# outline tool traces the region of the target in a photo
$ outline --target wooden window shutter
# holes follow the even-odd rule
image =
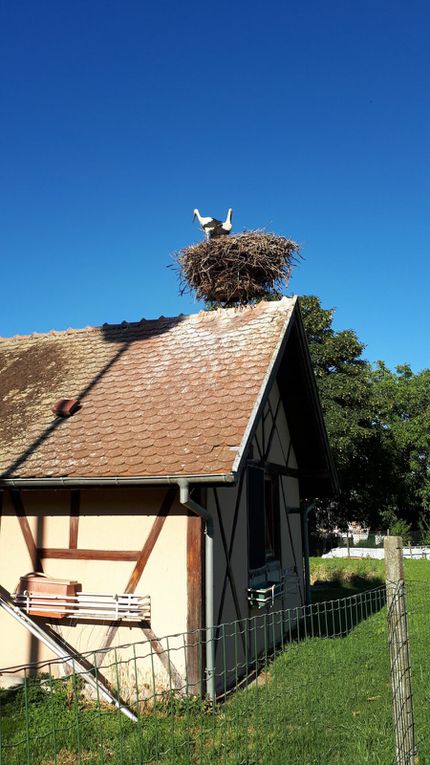
[[[248,506],[248,534],[249,570],[260,568],[265,565],[265,512],[264,508],[265,496],[265,475],[263,469],[255,466],[248,466],[247,490]]]

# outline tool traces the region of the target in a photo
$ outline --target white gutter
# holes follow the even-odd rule
[[[163,485],[174,484],[179,485],[179,482],[185,481],[190,484],[211,483],[236,483],[237,477],[235,473],[224,474],[192,475],[184,477],[178,476],[146,476],[124,477],[120,476],[112,477],[67,477],[45,478],[0,478],[0,487],[5,486],[19,488],[39,488],[43,487],[50,488],[66,487],[73,486],[111,486],[115,485],[119,486],[134,485]]]
[[[207,694],[213,703],[216,698],[215,677],[215,640],[214,617],[214,571],[213,558],[214,524],[212,516],[205,508],[190,498],[189,491],[189,483],[188,479],[178,479],[177,482],[180,489],[180,501],[182,505],[202,518],[205,525],[205,609],[206,631],[206,672]]]

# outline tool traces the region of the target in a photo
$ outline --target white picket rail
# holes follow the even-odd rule
[[[347,547],[334,548],[321,556],[324,558],[348,558],[346,557],[359,558],[384,559],[384,548],[372,548],[354,547],[350,546],[349,551]],[[422,559],[430,560],[430,546],[417,546],[415,547],[403,546],[403,554],[404,558],[417,560]]]
[[[23,593],[16,593],[13,597],[14,604],[30,615],[34,613],[52,615],[61,618],[65,617],[78,619],[122,621],[139,621],[143,620],[150,621],[151,611],[150,596],[130,593],[113,594],[109,593],[78,593],[74,595],[61,595],[25,592]]]

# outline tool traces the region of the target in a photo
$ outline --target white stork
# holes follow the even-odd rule
[[[197,217],[200,225],[205,234],[207,240],[217,237],[230,234],[232,227],[232,209],[230,208],[227,214],[226,220],[223,222],[211,217],[202,217],[197,209],[194,209],[193,220]]]

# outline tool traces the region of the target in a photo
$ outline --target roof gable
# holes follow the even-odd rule
[[[297,305],[293,319],[289,324],[284,351],[279,360],[277,371],[277,380],[285,411],[299,468],[300,496],[305,497],[328,497],[336,495],[339,491],[338,477],[329,444],[316,383],[299,305]]]
[[[337,474],[329,444],[302,318],[298,300],[292,312],[284,333],[280,336],[279,341],[267,370],[260,394],[255,403],[253,415],[250,419],[233,468],[239,472],[247,458],[248,448],[256,431],[274,381],[277,382],[285,412],[294,450],[299,466],[300,496],[305,497],[331,497],[338,493],[339,487]]]

